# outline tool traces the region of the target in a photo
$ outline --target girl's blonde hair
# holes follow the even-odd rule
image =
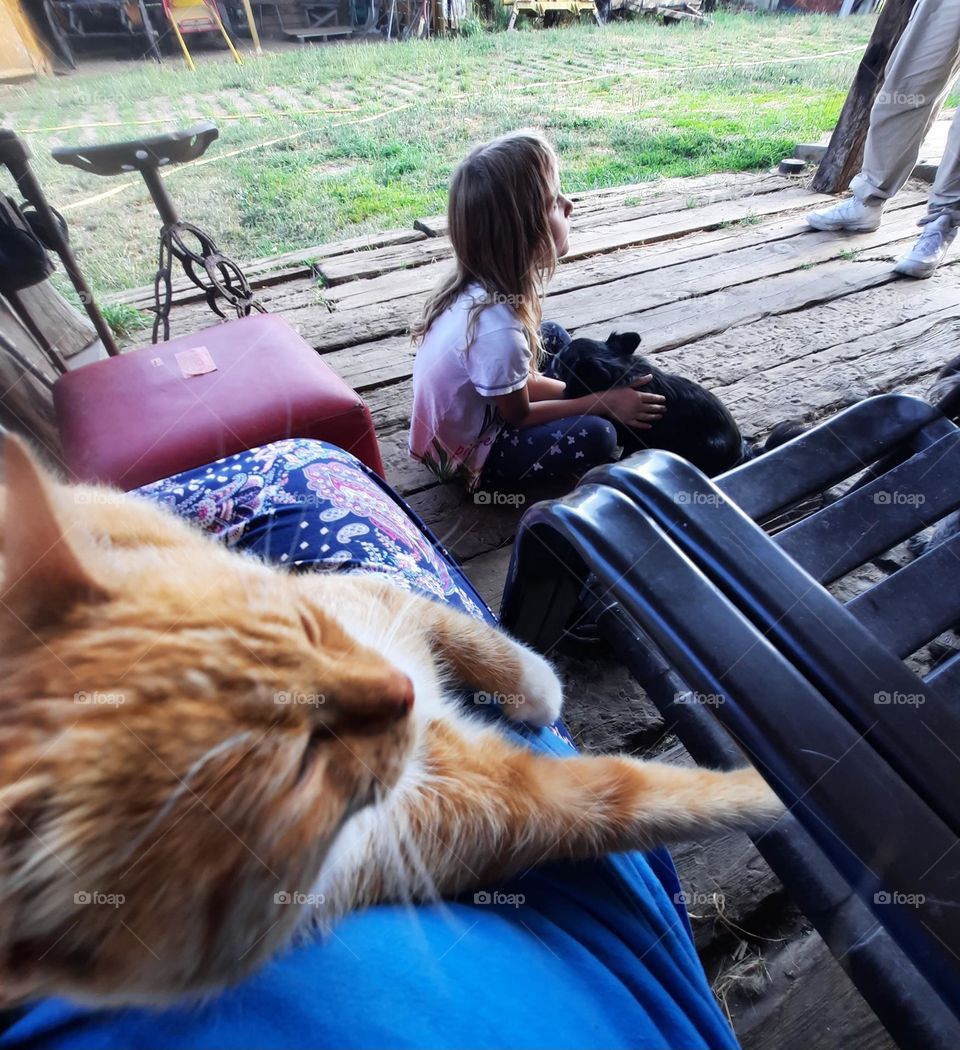
[[[468,321],[467,346],[472,341],[478,315],[485,306],[504,301],[513,308],[522,325],[537,366],[540,354],[541,297],[544,283],[553,274],[557,261],[557,249],[549,224],[549,213],[559,189],[557,157],[552,147],[538,131],[520,129],[473,149],[453,173],[448,196],[448,229],[455,256],[455,269],[430,295],[422,317],[412,330],[413,341],[419,344],[437,317],[450,307],[469,284],[480,284],[487,294],[473,305]]]

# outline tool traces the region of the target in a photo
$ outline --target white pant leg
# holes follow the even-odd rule
[[[929,200],[929,210],[931,214],[950,213],[954,226],[960,226],[960,108],[958,108],[951,123],[946,145]]]
[[[883,86],[872,109],[862,169],[852,183],[853,192],[861,201],[871,197],[886,199],[897,193],[914,169],[924,139],[942,104],[952,80],[960,70],[960,0],[920,0],[888,64]]]

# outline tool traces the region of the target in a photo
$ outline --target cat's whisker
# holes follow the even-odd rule
[[[234,735],[210,748],[192,764],[171,794],[165,801],[141,833],[132,841],[118,858],[119,863],[126,863],[163,822],[182,798],[186,795],[194,796],[195,803],[202,801],[195,794],[190,786],[191,781],[201,772],[208,763],[247,742],[253,737],[252,731],[244,731]]]

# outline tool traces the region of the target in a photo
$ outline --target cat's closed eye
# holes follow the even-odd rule
[[[312,728],[307,738],[301,756],[300,765],[293,786],[300,784],[310,771],[321,747],[334,738],[334,732],[327,726],[319,725]]]
[[[320,641],[320,634],[318,626],[315,620],[306,613],[302,611],[300,613],[300,622],[306,636],[312,645],[319,645]]]

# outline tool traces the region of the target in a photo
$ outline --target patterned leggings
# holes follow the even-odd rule
[[[502,483],[516,485],[558,478],[578,477],[593,467],[612,460],[617,443],[616,430],[611,422],[599,416],[588,415],[563,418],[552,422],[522,428],[504,427],[491,447],[480,478],[479,488],[493,488]],[[541,338],[548,353],[554,353],[571,342],[571,336],[559,325],[553,322],[544,322],[541,327]]]

